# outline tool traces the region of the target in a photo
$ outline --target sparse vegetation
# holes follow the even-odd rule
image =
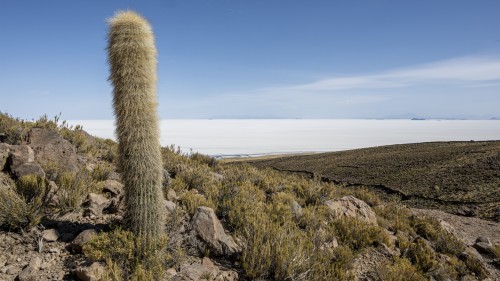
[[[309,176],[313,175],[318,178],[322,178],[345,184],[350,189],[368,188],[386,200],[395,199],[402,200],[409,206],[420,208],[436,208],[453,213],[458,212],[463,205],[471,207],[470,215],[496,221],[500,220],[498,215],[500,192],[499,186],[500,180],[498,173],[500,169],[500,141],[480,142],[452,142],[422,143],[386,146],[361,149],[349,151],[278,157],[256,160],[248,159],[247,162],[259,167],[272,167],[279,170],[290,171]]]
[[[92,261],[106,262],[108,272],[106,277],[110,280],[159,280],[163,275],[164,265],[169,259],[167,254],[164,250],[167,244],[166,235],[153,242],[152,247],[153,251],[143,251],[145,240],[135,235],[131,232],[117,228],[110,232],[104,232],[98,235],[88,243],[84,245],[83,250],[86,256]]]
[[[151,257],[137,250],[145,242],[125,230],[111,226],[84,247],[86,259],[105,263],[106,273],[102,280],[157,280],[170,266],[177,269],[194,254],[214,258],[210,251],[198,253],[187,241],[179,238],[179,229],[186,227],[198,206],[207,206],[213,209],[226,230],[235,238],[242,250],[238,255],[221,258],[239,264],[238,269],[242,277],[251,279],[290,280],[352,280],[357,274],[353,264],[368,251],[379,251],[382,243],[393,249],[398,249],[388,262],[379,265],[370,274],[376,280],[401,280],[418,281],[433,278],[437,280],[457,280],[465,276],[488,276],[482,262],[470,257],[464,258],[463,253],[465,249],[462,242],[442,228],[438,222],[430,218],[414,215],[409,208],[397,202],[383,202],[373,190],[364,188],[347,188],[296,174],[285,173],[266,168],[261,169],[247,164],[224,164],[208,156],[194,153],[184,153],[174,146],[162,148],[163,168],[169,171],[171,177],[169,186],[164,190],[165,196],[170,188],[176,191],[176,209],[169,216],[165,226],[168,234],[177,235],[168,240],[166,236]],[[116,144],[108,140],[100,140],[102,146],[91,153],[79,150],[79,154],[86,158],[88,165],[75,172],[60,171],[57,167],[44,167],[48,179],[25,178],[14,181],[5,173],[1,173],[0,201],[0,223],[4,229],[16,230],[37,224],[41,216],[81,210],[83,201],[89,192],[102,193],[102,183],[115,171],[114,163],[107,161],[106,154],[116,149]],[[338,218],[333,216],[324,201],[351,195],[368,203],[377,214],[377,226],[356,218]],[[35,212],[45,194],[44,190],[59,197],[53,204]],[[49,183],[48,178],[56,184]]]

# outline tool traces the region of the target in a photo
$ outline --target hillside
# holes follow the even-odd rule
[[[271,167],[278,170],[299,173],[312,177],[317,177],[323,180],[343,185],[352,189],[366,187],[383,197],[397,199],[410,206],[421,208],[437,208],[451,213],[468,216],[476,216],[491,220],[500,221],[500,141],[476,142],[447,142],[425,143],[386,146],[338,152],[263,159],[246,161],[257,167]]]
[[[244,163],[226,164],[205,155],[184,153],[173,146],[162,148],[165,231],[153,255],[139,256],[137,250],[143,241],[123,228],[122,221],[125,208],[121,173],[116,166],[117,146],[115,142],[90,136],[80,127],[73,128],[58,120],[44,117],[30,123],[0,113],[0,280],[171,280],[175,281],[296,280],[405,280],[409,281],[438,280],[498,280],[500,256],[499,224],[474,218],[459,220],[452,216],[437,221],[435,211],[411,209],[399,202],[385,202],[368,189],[352,189],[328,182],[266,168],[260,169]],[[482,231],[469,231],[471,223]]]

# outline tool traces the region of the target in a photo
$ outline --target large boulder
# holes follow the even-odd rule
[[[372,225],[377,225],[377,220],[376,215],[369,205],[363,201],[352,196],[346,196],[339,199],[325,201],[324,204],[329,207],[335,217],[339,218],[348,217],[357,218],[363,220]]]
[[[192,225],[197,234],[208,247],[211,253],[217,256],[226,255],[232,255],[241,251],[240,247],[235,242],[231,236],[225,233],[222,225],[211,208],[202,206],[197,208],[195,215],[194,214]],[[200,251],[203,251],[203,244],[199,244]]]
[[[29,134],[29,144],[33,149],[35,153],[35,159],[39,164],[50,166],[55,165],[60,168],[67,171],[76,171],[78,167],[77,152],[75,147],[71,143],[60,136],[56,131],[39,128],[33,128]]]

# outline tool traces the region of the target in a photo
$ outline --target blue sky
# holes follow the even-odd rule
[[[181,1],[14,1],[0,0],[0,111],[28,119],[36,118],[45,113],[52,117],[61,111],[63,119],[112,119],[111,87],[107,80],[108,68],[106,61],[106,19],[120,9],[133,9],[151,21],[157,42],[159,75],[158,89],[161,118],[261,117],[276,118],[325,118],[450,117],[487,118],[500,115],[500,0],[479,0],[361,1],[229,0]]]

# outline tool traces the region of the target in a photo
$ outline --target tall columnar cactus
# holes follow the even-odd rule
[[[162,163],[159,139],[159,125],[157,109],[156,84],[157,78],[157,53],[154,42],[154,37],[151,27],[147,21],[136,13],[129,11],[121,11],[109,20],[108,47],[108,61],[110,65],[110,80],[114,86],[113,95],[114,110],[116,118],[116,133],[118,141],[118,166],[121,172],[125,188],[125,201],[126,209],[124,218],[128,229],[145,240],[150,242],[161,234],[163,223],[163,218],[161,209],[162,195],[161,189],[162,171]]]

